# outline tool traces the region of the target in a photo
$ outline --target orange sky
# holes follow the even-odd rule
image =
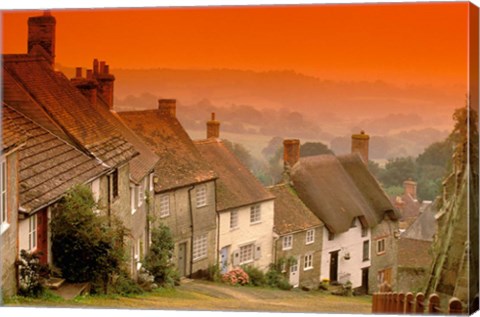
[[[468,3],[461,3],[338,5],[247,7],[183,8],[170,8],[123,10],[111,10],[51,11],[57,20],[56,62],[64,66],[78,66],[91,67],[91,62],[94,57],[107,61],[113,72],[117,68],[226,68],[260,70],[290,69],[324,79],[341,80],[383,80],[397,84],[466,85],[467,69],[467,17]],[[27,18],[42,12],[24,11],[5,11],[3,15],[3,53],[22,53],[26,51]]]

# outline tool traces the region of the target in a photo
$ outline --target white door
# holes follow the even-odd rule
[[[299,285],[299,271],[298,258],[297,256],[291,265],[290,268],[289,283],[294,287],[298,287]]]

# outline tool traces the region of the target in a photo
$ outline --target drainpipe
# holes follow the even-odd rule
[[[193,272],[193,252],[194,232],[194,225],[193,212],[192,201],[191,192],[195,187],[195,185],[192,185],[188,190],[189,205],[189,209],[191,221],[191,229],[190,258],[190,277],[192,276]]]
[[[217,179],[215,179],[214,182],[214,194],[215,200],[214,198],[215,204],[215,209],[217,220],[217,243],[217,251],[215,257],[215,263],[218,264],[219,262],[218,263],[220,248],[220,243],[219,245],[220,239],[219,241],[220,233],[220,213],[218,212],[217,205],[217,197],[216,193]]]

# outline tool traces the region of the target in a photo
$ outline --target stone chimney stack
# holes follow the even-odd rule
[[[56,19],[51,15],[50,11],[46,10],[42,16],[30,17],[28,20],[28,53],[30,54],[35,46],[38,45],[42,47],[48,55],[50,59],[50,62],[53,68],[55,61],[55,35]]]
[[[219,138],[220,128],[220,122],[215,119],[215,114],[213,111],[211,114],[211,120],[207,121],[207,139],[210,138]]]
[[[76,71],[76,76],[71,79],[72,84],[93,104],[96,104],[97,100],[97,94],[98,84],[96,80],[94,79],[93,74],[94,70],[86,70],[86,78],[82,78],[82,68],[77,66]]]
[[[298,161],[300,157],[300,143],[299,139],[286,139],[283,141],[284,149],[284,153],[283,157],[284,159],[284,169],[292,168]]]
[[[158,109],[161,114],[164,115],[172,117],[176,117],[176,99],[159,99],[158,102]]]
[[[368,165],[369,149],[369,135],[365,134],[366,133],[362,130],[359,134],[353,134],[352,137],[351,149],[351,153],[359,153],[362,159],[366,165]]]
[[[403,182],[404,189],[404,193],[407,194],[409,194],[413,199],[417,199],[417,183],[411,179],[409,177],[409,179]]]
[[[103,60],[99,63],[97,59],[94,59],[93,64],[93,75],[98,83],[98,92],[104,100],[108,105],[110,110],[112,110],[114,105],[114,85],[115,77],[109,73],[109,67]]]

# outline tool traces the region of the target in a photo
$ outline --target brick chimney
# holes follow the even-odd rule
[[[366,133],[362,130],[359,134],[353,134],[352,137],[351,149],[351,153],[359,153],[362,159],[366,165],[368,165],[369,149],[369,135],[365,134]]]
[[[404,189],[404,193],[407,194],[409,194],[413,199],[417,199],[417,183],[410,178],[409,179],[403,182]]]
[[[158,109],[161,114],[164,115],[172,117],[176,117],[176,99],[159,99],[158,102]]]
[[[115,77],[109,73],[109,66],[103,60],[99,63],[97,59],[94,59],[93,64],[93,75],[94,79],[98,82],[98,92],[102,97],[108,105],[110,110],[112,110],[114,105],[114,85]]]
[[[220,128],[220,122],[216,120],[215,119],[215,114],[213,111],[211,114],[211,120],[207,121],[207,139],[210,138],[219,138]]]
[[[94,79],[92,70],[86,70],[86,78],[82,78],[82,68],[77,66],[76,71],[76,76],[70,80],[72,83],[92,104],[96,104],[97,100],[97,94],[98,84],[96,80]]]
[[[300,157],[300,141],[297,139],[286,139],[283,141],[284,149],[284,153],[283,157],[284,161],[284,169],[287,169],[293,167],[298,161]]]
[[[42,16],[30,17],[28,20],[28,53],[30,54],[35,46],[38,45],[42,47],[50,58],[50,62],[53,68],[55,60],[55,33],[56,19],[51,15],[50,11],[46,10]]]

